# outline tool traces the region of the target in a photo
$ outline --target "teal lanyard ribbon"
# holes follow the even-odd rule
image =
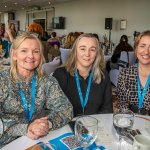
[[[143,90],[141,90],[140,79],[138,74],[137,78],[137,82],[138,94],[138,108],[141,109],[142,109],[145,95],[146,95],[146,91],[148,90],[148,86],[150,85],[150,74],[149,74],[146,84]],[[136,64],[137,68],[137,73],[138,71],[138,64]]]
[[[20,87],[20,83],[18,83],[18,87],[20,92],[21,99],[23,103],[26,114],[28,121],[29,124],[30,122],[33,114],[34,108],[35,95],[36,91],[36,73],[34,73],[34,75],[31,82],[32,82],[31,95],[31,106],[30,110],[29,110],[26,98],[21,88]]]
[[[88,81],[88,86],[86,92],[85,98],[83,101],[83,97],[80,84],[78,72],[79,71],[75,70],[75,76],[77,88],[80,100],[80,101],[83,111],[84,114],[84,109],[87,104],[90,90],[92,80],[93,76],[93,72],[91,71],[90,70],[90,75]]]

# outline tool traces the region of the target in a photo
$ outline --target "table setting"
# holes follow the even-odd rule
[[[96,120],[94,125],[94,122],[93,125],[85,121],[88,120],[88,121],[91,119],[85,119],[84,117],[84,122],[81,121],[83,120],[77,120],[79,119],[83,119],[84,116],[78,118],[74,118],[73,121],[75,121],[74,128],[74,133],[69,124],[61,128],[54,131],[51,131],[48,135],[37,140],[32,140],[25,136],[23,136],[15,140],[4,147],[3,146],[2,150],[10,150],[14,149],[21,150],[31,150],[33,149],[29,149],[29,148],[34,147],[34,150],[39,150],[33,146],[39,147],[35,145],[42,145],[37,143],[43,142],[41,143],[45,145],[47,145],[44,150],[58,150],[56,149],[65,150],[83,150],[83,146],[85,150],[141,150],[137,148],[141,147],[146,149],[140,149],[143,150],[150,150],[149,148],[150,128],[150,116],[134,115],[134,118],[132,113],[128,115],[123,113],[122,114],[116,113],[112,114],[101,114],[89,116],[85,116],[95,118],[92,120]],[[120,130],[121,134],[122,134],[123,138],[121,142],[119,142],[119,135],[117,131],[118,130]],[[116,124],[118,123],[120,128],[126,128],[124,129],[115,129]],[[116,121],[118,114],[121,119],[122,120]],[[146,139],[149,143],[142,142]],[[124,131],[129,131],[125,134],[124,135]],[[126,117],[129,115],[129,119]],[[16,147],[17,144],[17,149]]]

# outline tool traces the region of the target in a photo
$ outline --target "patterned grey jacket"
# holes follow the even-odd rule
[[[2,129],[3,127],[3,133],[1,137],[0,138],[0,148],[1,148],[8,143],[22,135],[26,135],[28,125],[28,121],[26,115],[18,87],[18,84],[13,82],[8,69],[4,71],[0,72],[0,117],[4,125],[0,127]],[[38,118],[45,117],[43,116],[48,116],[49,120],[52,124],[52,130],[59,128],[65,125],[71,120],[73,116],[72,109],[73,109],[71,103],[69,102],[67,98],[64,94],[55,78],[51,76],[45,76],[37,83],[36,84],[36,88],[35,103],[33,115],[31,119],[31,122]],[[31,97],[31,81],[27,84],[23,81],[21,81],[20,84],[21,88],[23,91],[25,95],[29,109],[30,109],[31,105],[30,101]]]

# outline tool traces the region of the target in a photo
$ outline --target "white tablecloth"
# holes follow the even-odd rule
[[[101,114],[97,115],[93,115],[99,120],[99,128],[97,142],[96,140],[97,145],[101,145],[105,146],[107,150],[117,150],[118,141],[118,137],[114,128],[112,118],[113,120],[113,115],[111,114]],[[24,150],[29,147],[40,141],[47,142],[48,142],[48,140],[55,138],[65,133],[70,132],[71,132],[69,125],[67,125],[55,131],[52,131],[46,136],[37,140],[32,140],[25,136],[23,136],[15,140],[4,147],[3,146],[2,150]],[[150,136],[150,134],[148,130],[150,130],[150,121],[144,120],[145,119],[135,117],[135,120],[133,129],[140,129],[140,130],[142,133]],[[130,150],[131,145],[129,143],[128,146],[126,146],[125,150]],[[150,116],[143,116],[149,118],[150,120]]]

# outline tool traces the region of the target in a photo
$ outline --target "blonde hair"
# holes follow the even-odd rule
[[[36,40],[38,43],[40,47],[40,50],[41,60],[38,66],[35,70],[37,75],[37,79],[40,80],[42,76],[43,78],[44,74],[42,70],[42,65],[45,61],[43,54],[43,47],[41,42],[38,38],[38,37],[33,34],[29,33],[24,33],[16,37],[16,39],[14,39],[13,43],[12,43],[10,56],[11,60],[11,65],[10,72],[11,76],[15,83],[16,82],[17,82],[18,77],[17,70],[17,62],[13,59],[12,54],[12,53],[16,53],[17,48],[27,39]]]
[[[139,35],[136,39],[134,45],[134,49],[136,57],[137,57],[137,49],[139,44],[142,37],[146,36],[150,37],[150,30],[146,30],[148,31],[145,31],[140,34]]]
[[[10,29],[10,34],[12,34],[8,36],[12,36],[10,41],[14,41],[12,40],[15,39],[17,35],[16,29],[15,28],[15,24],[14,23],[10,23],[8,27],[9,31]],[[14,28],[12,30],[12,25]]]
[[[66,38],[66,39],[64,43],[64,48],[68,49],[72,48],[73,45],[75,41],[81,34],[81,32],[70,32]]]
[[[104,57],[102,49],[100,47],[99,42],[96,37],[92,34],[84,33],[86,34],[81,34],[77,39],[73,45],[71,54],[70,55],[67,61],[65,66],[67,71],[72,75],[74,76],[74,72],[76,68],[76,63],[77,59],[76,61],[77,51],[77,46],[80,40],[84,37],[92,38],[95,39],[95,40],[97,44],[97,54],[95,60],[93,64],[92,71],[93,69],[93,79],[95,83],[99,84],[101,82],[102,78],[103,75],[104,77],[103,71],[105,67]]]

